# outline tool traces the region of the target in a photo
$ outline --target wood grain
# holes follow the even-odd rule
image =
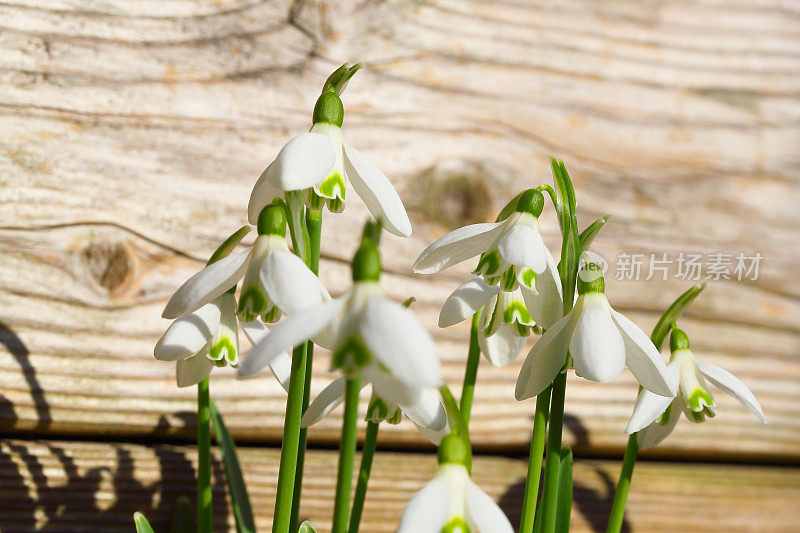
[[[174,501],[181,495],[194,495],[194,449],[166,445],[102,444],[81,442],[8,440],[0,442],[0,496],[5,504],[0,523],[2,531],[55,531],[66,527],[71,531],[130,531],[133,511],[139,510],[147,515],[157,530],[166,530]],[[705,464],[678,464],[641,462],[637,465],[624,530],[667,531],[712,529],[718,531],[795,531],[800,495],[800,471],[796,468],[757,467]],[[378,453],[376,457],[361,529],[370,532],[392,531],[409,498],[435,474],[436,462],[434,454]],[[574,466],[575,494],[571,531],[603,531],[619,466],[618,462],[578,460]],[[472,479],[505,509],[512,523],[517,523],[526,466],[523,460],[483,456],[476,456]],[[243,447],[239,452],[259,531],[270,529],[279,451],[275,449]],[[302,515],[323,531],[328,531],[335,485],[336,451],[309,452]],[[214,470],[215,531],[234,530],[232,514],[226,503],[220,453],[213,453]]]
[[[449,382],[457,385],[463,372],[466,328],[434,331],[439,305],[467,275],[472,263],[426,279],[410,275],[410,264],[427,243],[464,222],[489,219],[518,189],[548,181],[548,156],[564,158],[577,187],[581,225],[609,212],[614,218],[597,240],[596,251],[612,261],[619,253],[760,252],[764,257],[758,281],[714,281],[683,322],[697,353],[739,375],[760,399],[770,424],[762,428],[744,409],[719,393],[718,419],[698,426],[682,422],[674,436],[653,453],[668,456],[795,460],[800,456],[800,327],[800,249],[796,243],[800,172],[800,8],[793,3],[688,1],[596,3],[439,1],[398,3],[199,1],[95,2],[90,9],[73,3],[27,1],[0,4],[0,321],[0,426],[4,432],[58,435],[192,436],[192,392],[175,389],[170,365],[152,360],[152,346],[167,324],[158,317],[168,295],[199,267],[218,242],[244,222],[246,201],[254,179],[289,138],[307,128],[316,92],[326,74],[346,58],[367,62],[345,93],[347,139],[387,171],[409,207],[416,235],[408,240],[386,237],[384,288],[394,298],[418,297],[414,309],[436,337]],[[609,386],[571,380],[568,390],[569,438],[580,454],[620,453],[637,386],[628,374]],[[519,361],[502,370],[481,365],[472,428],[478,449],[526,450],[533,404],[512,400]],[[280,437],[284,395],[268,378],[242,383],[219,371],[211,387],[235,436],[242,441],[274,442]],[[336,294],[347,288],[347,261],[367,211],[351,190],[345,215],[325,217],[322,278]],[[610,301],[647,330],[688,281],[609,282]],[[397,447],[426,445],[406,422],[385,434]],[[334,442],[339,419],[334,415],[310,433],[316,442]],[[557,250],[556,226],[550,209],[543,216],[544,238]],[[315,392],[326,384],[327,355],[316,361]]]

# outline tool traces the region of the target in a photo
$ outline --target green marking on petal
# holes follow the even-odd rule
[[[702,388],[696,388],[691,394],[688,400],[684,399],[684,403],[692,412],[699,412],[703,410],[704,406],[714,406],[714,401],[710,394]]]
[[[454,517],[442,528],[441,533],[471,533],[471,530],[465,520],[461,517]]]
[[[513,326],[517,335],[521,337],[527,337],[530,333],[530,326],[525,325],[518,322],[514,322]]]
[[[507,268],[502,277],[502,286],[503,290],[510,292],[516,289],[518,284],[516,274],[515,276],[514,266]]]
[[[522,273],[521,280],[522,284],[536,292],[535,286],[536,288],[537,275],[532,269],[526,268]]]
[[[304,201],[305,205],[310,209],[315,210],[320,210],[324,206],[325,202],[319,195],[317,195],[313,188],[305,189],[305,194]]]
[[[705,420],[705,416],[703,412],[688,411],[693,422],[701,423]]]
[[[506,324],[519,323],[523,325],[527,325],[532,322],[532,318],[524,304],[524,303],[518,300],[512,300],[505,308],[503,312],[503,322]]]
[[[369,350],[361,339],[355,336],[351,336],[346,339],[341,344],[335,351],[332,358],[332,369],[341,368],[346,375],[355,375],[361,368],[365,366],[372,360],[372,356]]]
[[[497,250],[491,250],[482,254],[479,260],[479,262],[474,272],[477,275],[482,275],[488,279],[497,275],[501,265],[499,253]]]
[[[388,413],[388,406],[383,399],[376,396],[373,396],[370,401],[365,419],[367,421],[378,422],[386,420]]]
[[[709,418],[713,418],[715,417],[715,413],[710,407],[706,405],[703,409],[703,413]]]
[[[397,425],[401,422],[402,418],[402,413],[400,409],[396,408],[394,412],[391,416],[386,418],[386,422],[393,425]]]
[[[499,308],[498,310],[499,305],[497,303],[492,310],[489,316],[489,320],[484,329],[484,335],[488,337],[495,333],[499,324],[500,318]]]
[[[345,205],[344,199],[339,198],[335,198],[331,199],[328,199],[326,203],[330,212],[335,213],[339,213],[343,212]]]
[[[330,199],[337,198],[344,200],[345,196],[345,183],[340,173],[336,172],[331,174],[321,182],[321,183],[314,187],[315,192],[320,196]]]
[[[237,313],[246,321],[252,321],[266,310],[267,304],[267,300],[266,296],[259,286],[255,285],[243,289],[239,302]]]
[[[228,361],[235,361],[237,356],[235,344],[227,337],[221,337],[210,347],[209,358],[216,361],[222,360],[223,362]],[[223,361],[223,355],[225,359]]]
[[[261,315],[262,320],[267,323],[272,323],[277,322],[280,318],[282,313],[278,307],[273,305],[265,311]]]

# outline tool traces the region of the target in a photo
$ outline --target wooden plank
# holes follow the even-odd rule
[[[88,9],[69,3],[6,2],[0,8],[0,132],[0,245],[1,426],[6,431],[58,434],[191,435],[192,392],[174,390],[171,366],[151,360],[152,345],[167,323],[157,318],[167,296],[198,267],[219,241],[243,222],[248,192],[258,173],[290,136],[305,129],[320,82],[341,58],[362,59],[370,65],[348,87],[346,136],[389,174],[408,205],[416,236],[384,241],[385,290],[397,300],[416,295],[415,309],[432,332],[442,300],[468,275],[469,265],[425,279],[409,275],[410,263],[428,242],[466,221],[487,220],[519,189],[548,180],[547,156],[565,157],[577,185],[582,222],[610,212],[616,217],[598,238],[596,250],[611,260],[620,253],[759,252],[765,257],[758,281],[716,281],[693,308],[685,325],[698,352],[738,374],[760,398],[771,425],[762,427],[734,402],[720,396],[719,419],[697,426],[684,423],[658,453],[674,456],[737,456],[796,459],[800,454],[799,270],[800,250],[795,242],[800,198],[797,107],[800,43],[797,8],[770,1],[729,3],[723,11],[712,1],[595,4],[444,1],[352,7],[324,2],[260,3],[176,0],[138,3],[107,1]],[[619,453],[636,388],[628,374],[611,386],[569,382],[570,439],[581,453]],[[526,449],[533,405],[512,400],[518,363],[500,370],[481,365],[474,428],[478,448]],[[239,440],[274,441],[280,436],[284,395],[269,379],[241,384],[220,371],[212,387]],[[345,215],[325,217],[323,279],[338,294],[348,285],[347,261],[367,209],[351,194]],[[687,282],[608,282],[611,302],[647,329]],[[456,386],[463,371],[466,328],[434,331],[449,381]],[[406,422],[389,433],[397,445],[424,445]],[[312,440],[334,442],[339,421],[335,416],[311,432]],[[542,223],[547,242],[557,249],[556,226],[549,210]],[[327,356],[317,362],[316,392],[325,384]]]
[[[179,495],[193,496],[195,454],[192,448],[161,445],[105,444],[78,442],[9,440],[0,442],[0,496],[4,503],[0,526],[5,531],[31,531],[35,527],[47,530],[67,528],[71,531],[129,531],[133,511],[144,511],[158,530],[165,530],[172,505]],[[628,506],[626,530],[669,531],[683,530],[744,531],[795,531],[800,499],[800,471],[795,467],[759,467],[705,464],[653,463],[644,461],[637,465]],[[362,526],[362,531],[393,531],[407,500],[436,472],[435,454],[379,453],[375,460]],[[575,485],[572,531],[596,531],[604,528],[619,467],[618,462],[578,460],[574,467]],[[518,522],[526,465],[522,459],[476,456],[473,479],[505,509],[513,523]],[[277,449],[241,447],[240,455],[259,530],[270,529],[279,453]],[[337,452],[316,450],[308,456],[302,515],[315,523],[319,531],[328,531],[334,493]],[[218,452],[214,451],[215,531],[232,530],[232,514],[225,502],[224,481]]]

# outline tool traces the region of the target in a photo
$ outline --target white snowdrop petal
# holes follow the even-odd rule
[[[401,305],[381,297],[370,298],[359,326],[359,332],[368,349],[387,367],[394,377],[407,384],[419,387],[426,386],[438,387],[442,381],[440,363],[432,338],[425,328],[417,321],[412,312]]]
[[[749,388],[731,373],[715,365],[697,360],[696,363],[699,370],[709,381],[736,399],[755,415],[762,423],[767,423],[764,413],[759,403]]]
[[[299,135],[290,140],[283,148],[275,160],[268,168],[269,172],[266,179],[275,186],[285,191],[300,190],[306,189],[318,184],[326,178],[335,164],[335,153],[333,145],[329,137],[325,134],[312,132]]]
[[[187,359],[177,361],[176,372],[177,385],[181,388],[196,385],[210,374],[214,364],[204,353]]]
[[[497,246],[500,254],[504,260],[511,264],[530,268],[538,274],[543,273],[547,267],[547,263],[545,253],[546,247],[540,233],[533,227],[523,224],[516,224],[500,238]]]
[[[168,302],[162,314],[162,318],[175,319],[193,312],[199,308],[215,299],[235,285],[244,274],[247,267],[250,251],[248,250],[222,259],[206,267],[186,281],[173,295]]]
[[[637,443],[640,450],[643,450],[655,446],[665,439],[674,429],[680,417],[681,411],[680,399],[672,399],[671,403],[669,407],[670,411],[669,417],[664,425],[659,421],[655,421],[637,433]]]
[[[577,374],[585,379],[596,382],[609,382],[617,378],[625,367],[625,346],[621,334],[607,309],[597,300],[592,302],[585,300],[570,341],[569,350],[574,362],[574,367]],[[585,297],[596,296],[590,294]]]
[[[402,515],[398,524],[397,533],[440,533],[448,519],[449,499],[449,492],[446,482],[442,479],[437,477],[428,483],[412,497]]]
[[[382,369],[377,362],[373,361],[361,369],[361,373],[365,380],[372,383],[375,394],[383,399],[389,404],[411,404],[419,395],[420,387],[414,385],[410,385],[392,376]]]
[[[619,327],[625,347],[625,355],[626,365],[640,384],[645,388],[657,394],[671,398],[677,394],[678,386],[677,380],[669,381],[667,373],[667,368],[661,355],[650,339],[638,326],[625,316],[611,309],[611,315]]]
[[[307,427],[315,424],[343,402],[346,390],[347,378],[341,377],[336,379],[323,389],[309,405],[301,421],[302,427]]]
[[[320,280],[299,257],[285,250],[271,250],[268,254],[260,271],[260,279],[270,299],[283,313],[290,315],[330,300],[330,295]]]
[[[546,270],[537,276],[536,285],[537,295],[523,285],[522,291],[526,307],[535,322],[547,330],[562,317],[563,309],[563,301],[560,280],[558,276],[557,265],[549,251],[545,248],[545,256],[547,264]]]
[[[447,234],[430,245],[422,252],[414,264],[413,271],[417,273],[426,274],[433,273],[478,255],[487,250],[504,229],[504,222],[498,223],[485,223],[470,225],[457,229]]]
[[[389,180],[380,169],[354,148],[344,143],[345,169],[348,177],[356,192],[360,196],[375,219],[383,221],[383,227],[388,231],[396,235],[407,237],[412,234],[412,227],[404,206],[399,196]]]
[[[506,366],[517,358],[525,347],[527,337],[522,337],[516,334],[512,326],[505,324],[501,324],[495,332],[488,337],[480,333],[478,338],[481,351],[492,364],[497,367],[502,367]]]
[[[626,433],[630,434],[638,431],[654,422],[666,409],[672,402],[674,398],[656,394],[646,389],[642,389],[637,397],[633,412],[626,428]],[[675,361],[667,367],[668,379],[672,382],[677,383],[678,378],[679,362]]]
[[[515,393],[516,399],[520,401],[538,395],[550,384],[564,365],[570,336],[574,327],[575,316],[567,315],[561,319],[548,329],[536,343],[528,354],[523,364],[516,384]]]
[[[288,392],[291,373],[291,365],[292,361],[290,356],[285,352],[278,354],[269,365],[270,369],[275,377],[281,385],[284,390]]]
[[[508,519],[504,513],[491,497],[481,490],[475,483],[469,480],[466,490],[466,504],[467,522],[474,526],[479,532],[504,533],[513,533],[513,529]]]
[[[405,404],[399,404],[400,409],[408,418],[418,426],[437,431],[441,430],[447,425],[447,418],[446,413],[438,392],[436,389],[426,387],[419,390],[419,393],[413,402]]]
[[[190,357],[198,353],[205,346],[215,333],[220,323],[220,309],[216,301],[203,306],[195,312],[178,319],[173,322],[156,344],[154,351],[155,358],[164,361],[173,361]]]
[[[256,182],[252,191],[248,205],[248,220],[251,225],[257,225],[258,217],[263,208],[270,203],[277,197],[283,197],[283,192],[279,185],[272,181],[275,177],[275,168],[276,163],[274,160],[262,173]]]
[[[254,347],[242,362],[238,373],[239,377],[247,377],[252,376],[268,365],[280,354],[289,350],[317,334],[331,322],[342,309],[344,303],[340,300],[333,300],[298,313],[278,323],[268,335]]]
[[[458,287],[447,299],[444,303],[440,312],[438,324],[440,328],[445,328],[460,322],[473,315],[493,297],[499,293],[500,289],[497,285],[489,285],[480,277],[476,277]]]

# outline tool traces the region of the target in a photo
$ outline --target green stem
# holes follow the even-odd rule
[[[376,449],[377,438],[379,429],[379,422],[373,422],[368,422],[363,448],[360,467],[349,523],[348,533],[358,533],[361,518],[371,470],[374,453]]]
[[[292,363],[286,409],[283,438],[282,444],[272,533],[289,533],[291,520],[298,455],[300,430],[305,383],[306,353],[307,344],[305,342],[293,349]]]
[[[463,383],[460,404],[460,410],[466,423],[469,424],[470,417],[473,400],[478,367],[480,358],[480,348],[478,340],[481,310],[478,310],[473,317],[472,321],[468,357]]]
[[[551,394],[551,387],[547,387],[544,391],[537,396],[528,467],[519,533],[532,533],[536,514],[536,507],[539,489],[541,473],[541,465],[545,446],[546,430]]]
[[[551,533],[555,532],[557,498],[558,494],[559,470],[566,381],[566,372],[560,372],[554,381],[552,387],[552,392],[549,431],[547,437],[547,447],[545,467],[545,476],[543,492],[543,533]]]
[[[292,505],[292,511],[290,519],[290,531],[294,532],[298,530],[305,454],[307,446],[307,428],[300,427],[297,461],[294,482]],[[314,274],[318,274],[319,267],[322,215],[322,210],[306,210],[306,217],[305,222],[309,239],[308,265]],[[306,351],[306,358],[302,412],[304,414],[310,402],[310,388],[312,375],[314,343],[308,340]]]
[[[621,473],[617,486],[607,529],[607,533],[618,533],[621,529],[624,520],[624,516],[627,497],[630,486],[633,470],[637,459],[638,449],[637,434],[633,433],[629,438],[624,455]]]
[[[344,415],[342,426],[342,432],[339,451],[339,459],[332,529],[332,533],[346,533],[348,526],[354,457],[356,448],[357,434],[358,400],[360,389],[361,379],[360,375],[353,378],[348,377],[346,384]]]
[[[197,511],[198,533],[211,533],[213,516],[210,471],[210,404],[209,377],[207,377],[198,384],[197,395],[197,434],[198,456],[197,493]]]

